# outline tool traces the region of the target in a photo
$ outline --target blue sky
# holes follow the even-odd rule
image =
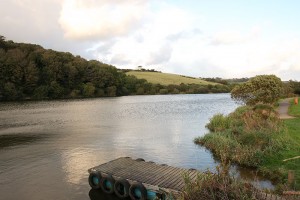
[[[230,78],[247,77],[262,74],[274,74],[285,80],[293,79],[300,80],[300,1],[294,0],[253,0],[249,1],[233,0],[113,0],[0,0],[0,34],[12,40],[23,42],[38,43],[45,47],[61,51],[68,51],[88,59],[96,59],[114,65],[119,68],[135,68],[140,65],[146,68],[153,68],[165,72],[181,74],[199,77],[219,77]]]

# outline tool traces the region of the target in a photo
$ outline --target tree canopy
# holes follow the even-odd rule
[[[127,75],[122,71],[113,66],[94,60],[87,61],[79,56],[74,56],[70,53],[66,52],[60,52],[45,49],[38,45],[19,43],[15,43],[12,41],[6,41],[5,37],[0,36],[0,101],[20,100],[29,99],[47,99],[70,98],[95,97],[117,96],[137,94],[139,95],[148,94],[193,93],[216,93],[229,92],[229,87],[219,84],[214,86],[210,85],[205,86],[193,84],[186,84],[165,86],[158,84],[152,84],[143,79],[139,79],[134,76]]]
[[[248,105],[254,105],[258,103],[262,103],[271,104],[275,103],[281,96],[282,94],[282,90],[283,84],[281,80],[281,79],[274,75],[259,75],[252,78],[248,81],[239,85],[236,86],[231,92],[231,98],[238,102],[241,102]]]

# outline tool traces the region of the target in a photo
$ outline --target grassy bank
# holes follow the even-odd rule
[[[246,106],[238,108],[236,111],[227,116],[217,115],[212,118],[207,126],[210,132],[203,137],[195,138],[195,143],[203,145],[214,153],[216,157],[227,161],[236,163],[240,165],[257,169],[261,173],[270,179],[279,181],[281,183],[286,183],[288,170],[295,170],[296,176],[296,184],[291,187],[300,190],[300,159],[284,162],[283,160],[300,155],[300,118],[297,118],[284,121],[280,120],[276,112],[271,106],[263,105],[257,105],[253,107]],[[291,112],[298,112],[299,107],[291,107]]]
[[[217,83],[211,82],[206,81],[198,78],[182,76],[182,75],[173,74],[156,72],[152,72],[134,71],[130,71],[125,74],[130,75],[132,75],[140,79],[144,79],[153,84],[170,85],[180,85],[181,83],[188,84],[211,85],[217,85]]]

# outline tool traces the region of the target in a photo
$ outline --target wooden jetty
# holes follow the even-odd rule
[[[189,176],[191,180],[195,180],[199,171],[192,169],[186,169],[175,167],[170,166],[162,164],[157,164],[153,162],[147,162],[142,159],[133,159],[129,157],[122,157],[89,169],[88,171],[90,174],[98,172],[106,174],[110,174],[115,179],[126,179],[130,184],[134,182],[138,182],[143,184],[148,191],[152,191],[156,194],[156,198],[161,199],[169,199],[165,196],[171,195],[175,199],[180,193],[184,188],[185,183],[184,180],[184,175]]]

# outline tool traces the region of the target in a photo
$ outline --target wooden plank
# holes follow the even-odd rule
[[[157,185],[157,182],[161,179],[163,175],[167,173],[170,169],[168,166],[162,166],[158,165],[157,168],[158,166],[158,170],[156,170],[156,172],[153,176],[146,180],[147,181],[152,184],[155,185]]]
[[[122,164],[124,164],[121,169],[117,171],[113,171],[113,169],[110,169],[112,174],[113,174],[126,178],[128,177],[129,179],[133,174],[137,173],[137,171],[139,167],[139,163],[138,161],[134,162],[132,161],[134,160],[130,160],[130,162],[124,163]]]
[[[139,168],[138,170],[135,170],[132,172],[136,174],[133,174],[133,177],[136,179],[140,180],[140,182],[144,182],[146,183],[145,181],[145,177],[155,173],[155,165],[151,164],[153,163],[148,163],[142,162],[136,167],[140,167]]]
[[[126,168],[132,164],[133,163],[129,160],[121,160],[117,161],[113,163],[108,163],[105,165],[103,165],[100,167],[95,168],[99,171],[108,173],[112,174],[116,174],[123,175],[125,174],[121,172],[127,172]]]
[[[156,177],[162,176],[160,175],[162,174],[165,169],[166,171],[166,169],[161,167],[157,165],[156,165],[154,166],[153,166],[151,170],[152,170],[152,174],[151,172],[149,172],[144,175],[144,180],[142,180],[146,183],[152,184],[155,182],[153,181],[155,178]]]
[[[183,181],[182,175],[183,171],[181,170],[176,170],[175,173],[177,174],[173,175],[173,173],[170,178],[166,178],[162,183],[160,183],[163,187],[167,188],[171,188],[175,189],[174,186],[177,182],[182,181]]]
[[[153,181],[154,184],[160,186],[162,180],[164,179],[170,174],[173,169],[173,167],[169,166],[160,166],[166,170],[162,172],[164,173],[161,173],[157,175],[159,176],[155,179]]]
[[[184,184],[183,174],[185,173],[189,173],[189,170],[182,169],[184,170],[181,171],[181,175],[180,178],[179,178],[172,183],[166,185],[166,187],[171,187],[175,189],[181,188],[179,186],[182,184]]]
[[[161,180],[158,184],[158,185],[166,188],[168,186],[165,186],[169,183],[173,183],[174,181],[179,179],[180,177],[181,179],[180,171],[181,173],[181,170],[177,168],[171,167],[174,169],[171,169],[169,173],[163,178]]]
[[[188,170],[188,175],[192,181],[195,181],[195,178],[198,173],[198,171],[192,170]],[[175,189],[181,190],[180,191],[184,189],[185,183],[185,181],[181,181],[183,182],[179,182],[175,187]]]

